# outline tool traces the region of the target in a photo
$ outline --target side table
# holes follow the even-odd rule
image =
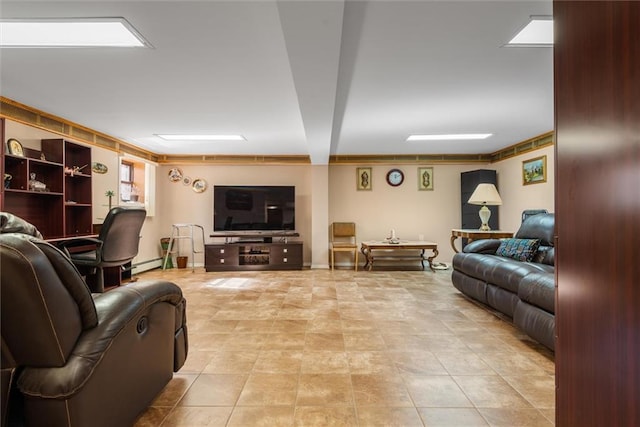
[[[475,229],[451,229],[451,238],[450,242],[453,249],[455,253],[460,253],[455,246],[455,241],[458,237],[465,238],[469,239],[469,243],[474,240],[485,239],[492,239],[509,238],[513,237],[513,232],[503,231],[499,230],[495,230],[483,231]]]

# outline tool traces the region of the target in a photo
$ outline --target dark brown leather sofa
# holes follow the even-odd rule
[[[529,217],[523,223],[514,237],[520,239],[539,239],[539,246],[532,261],[525,262],[495,254],[502,242],[497,239],[476,240],[467,245],[462,252],[453,256],[452,284],[465,295],[494,309],[513,319],[514,324],[540,343],[553,350],[555,338],[555,276],[554,261],[555,257],[554,242],[554,214],[547,213]]]
[[[146,281],[124,286],[103,294],[92,294],[75,267],[61,251],[16,226],[21,221],[2,213],[0,217],[1,315],[2,345],[2,412],[4,425],[97,427],[131,426],[154,399],[185,361],[188,347],[185,308],[186,303],[178,286],[167,281]]]

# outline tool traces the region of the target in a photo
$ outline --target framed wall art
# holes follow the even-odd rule
[[[357,191],[368,191],[372,190],[372,167],[360,167],[356,169],[357,175]]]
[[[434,190],[434,184],[433,167],[418,167],[418,190],[423,191],[430,191]]]
[[[547,181],[547,155],[542,156],[523,161],[522,164],[522,169],[523,185],[528,185],[532,184],[543,183]]]

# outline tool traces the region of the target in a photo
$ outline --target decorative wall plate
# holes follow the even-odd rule
[[[94,173],[101,174],[106,174],[108,171],[108,167],[105,165],[101,163],[97,162],[93,162],[92,165],[92,170]]]
[[[24,156],[23,146],[22,145],[17,139],[11,138],[7,141],[7,146],[9,154],[17,156]]]
[[[183,176],[181,169],[177,168],[173,168],[169,171],[168,176],[170,181],[175,183],[182,180]]]
[[[192,188],[196,193],[200,193],[204,192],[207,188],[207,183],[205,180],[201,179],[197,179],[193,181]]]
[[[184,176],[182,180],[183,185],[188,186],[192,184],[192,180],[191,177],[187,176]]]

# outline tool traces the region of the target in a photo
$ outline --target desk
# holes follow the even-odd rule
[[[373,268],[374,259],[397,260],[408,259],[415,260],[419,260],[424,270],[424,259],[425,250],[432,250],[432,256],[427,258],[430,269],[435,272],[432,263],[433,259],[438,256],[437,244],[432,242],[422,241],[406,241],[402,240],[397,244],[386,241],[367,241],[361,243],[361,252],[365,255],[366,262],[364,267],[370,270]],[[408,250],[420,250],[420,255],[411,255],[407,253],[403,254],[393,254],[393,252],[400,251],[406,251]],[[384,251],[383,254],[374,256],[373,251]]]
[[[473,229],[452,229],[451,234],[451,238],[450,242],[453,249],[455,253],[459,253],[455,246],[454,242],[458,237],[465,238],[469,239],[469,243],[474,240],[485,239],[491,239],[510,238],[513,236],[513,232],[510,232],[498,230],[494,230],[484,231]]]

